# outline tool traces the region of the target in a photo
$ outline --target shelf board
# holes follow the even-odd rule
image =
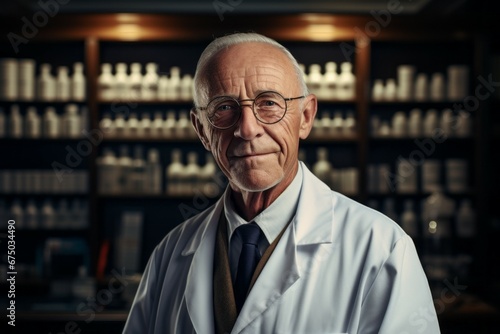
[[[45,105],[49,106],[50,105],[56,105],[77,104],[83,104],[81,105],[87,104],[87,101],[58,101],[42,101],[38,100],[26,101],[15,100],[11,101],[5,100],[0,100],[0,104],[11,104],[28,105],[32,104]]]
[[[311,134],[308,138],[304,140],[304,142],[311,143],[317,143],[336,142],[357,142],[359,139],[358,135],[327,136],[322,136],[314,134]]]
[[[369,137],[369,140],[377,142],[378,141],[382,142],[403,141],[407,141],[422,140],[430,138],[431,137],[391,137],[389,136],[385,137],[381,136],[383,137]],[[458,137],[448,136],[443,142],[443,143],[450,140],[456,142],[462,142],[473,141],[474,137],[473,136],[467,137]]]
[[[348,104],[353,104],[357,102],[357,100],[355,99],[339,100],[341,99],[332,99],[318,98],[318,103],[323,103]]]
[[[125,199],[151,199],[172,200],[192,200],[195,194],[189,195],[169,195],[164,193],[160,194],[136,193],[124,193],[120,194],[97,194],[97,198],[102,200]],[[215,196],[218,197],[219,195]]]
[[[97,103],[104,106],[120,104],[126,104],[131,105],[135,104],[142,105],[169,105],[167,104],[176,105],[191,105],[192,107],[193,101],[191,100],[156,100],[158,99],[152,100],[135,100],[116,99],[112,100],[98,100]]]
[[[18,138],[6,137],[2,137],[1,139],[0,137],[0,142],[15,143],[15,144],[26,143],[63,143],[74,142],[79,141],[84,139],[87,140],[85,137],[73,138],[46,138],[42,137],[38,138]]]
[[[419,192],[421,191],[414,193],[401,193],[397,192],[383,193],[369,193],[368,192],[367,197],[372,199],[392,197],[399,197],[403,198],[408,197],[427,197],[431,195],[431,193],[429,192]],[[476,194],[472,191],[468,191],[459,193],[451,193],[444,191],[444,195],[452,197],[471,197],[475,195]]]
[[[370,105],[375,106],[413,106],[417,107],[428,106],[443,107],[447,107],[452,108],[454,104],[463,104],[463,101],[372,101],[374,100],[370,101]]]
[[[112,143],[113,142],[132,142],[130,141],[137,142],[163,142],[180,143],[178,142],[187,143],[201,143],[198,137],[173,138],[163,137],[114,137],[107,136],[103,138],[103,141]]]

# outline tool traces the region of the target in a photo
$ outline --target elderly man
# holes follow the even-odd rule
[[[302,334],[319,333],[439,333],[439,327],[428,285],[412,241],[397,224],[385,216],[331,190],[311,173],[298,158],[299,141],[309,136],[317,109],[317,97],[308,93],[299,66],[291,54],[277,42],[261,35],[250,33],[239,33],[216,39],[205,49],[198,63],[195,78],[195,105],[191,114],[192,123],[204,147],[211,152],[229,181],[226,191],[214,206],[181,224],[167,235],[154,251],[148,263],[125,327],[124,333],[298,333]]]

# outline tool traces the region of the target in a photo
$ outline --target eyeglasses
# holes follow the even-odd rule
[[[272,91],[266,91],[259,94],[253,99],[238,100],[229,96],[219,96],[212,99],[206,107],[199,107],[195,109],[207,111],[208,119],[212,126],[218,129],[227,129],[235,125],[239,120],[241,116],[243,106],[251,106],[248,104],[241,104],[241,102],[252,102],[251,107],[256,119],[262,123],[267,124],[274,124],[280,121],[285,116],[287,109],[287,102],[298,99],[304,98],[304,96],[289,98],[285,98],[279,93]]]

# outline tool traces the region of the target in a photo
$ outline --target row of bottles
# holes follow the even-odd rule
[[[47,199],[38,203],[32,199],[27,199],[24,203],[18,198],[14,198],[10,204],[10,207],[0,198],[0,222],[2,222],[1,229],[7,229],[7,220],[15,220],[16,224],[16,229],[82,229],[88,227],[88,204],[86,200],[74,199],[70,200],[66,198],[60,198],[55,206],[52,199]]]
[[[116,63],[114,75],[113,72],[113,66],[109,63],[105,63],[101,65],[101,72],[98,78],[98,95],[100,100],[105,101],[121,100],[144,101],[192,101],[192,91],[193,79],[190,74],[184,74],[181,78],[181,69],[176,66],[170,67],[169,75],[158,72],[158,64],[150,62],[145,64],[145,73],[142,72],[142,63],[134,63],[130,64],[130,73],[126,63]]]
[[[395,200],[392,198],[387,198],[382,201],[380,207],[378,201],[371,199],[367,205],[382,212],[390,218],[400,224],[407,234],[413,238],[418,238],[422,235],[427,238],[437,236],[450,238],[453,234],[461,238],[470,238],[476,235],[475,213],[470,200],[466,198],[459,201],[458,209],[455,209],[455,201],[448,198],[438,190],[422,201],[421,210],[419,213],[414,200],[408,199],[404,201],[403,211],[397,212],[395,205]],[[451,220],[454,220],[454,234],[452,230]]]
[[[19,105],[13,104],[10,108],[10,113],[7,115],[0,106],[0,138],[6,137],[15,138],[78,138],[82,137],[82,131],[87,128],[88,117],[88,110],[85,106],[80,108],[75,104],[69,104],[65,105],[63,114],[59,115],[55,107],[51,106],[46,107],[42,115],[39,113],[37,108],[33,106],[28,107],[22,113]]]
[[[165,169],[165,190],[163,190],[162,172],[163,168],[160,162],[159,150],[153,149],[148,150],[148,159],[144,160],[142,146],[136,145],[134,151],[134,156],[130,158],[127,146],[121,146],[119,158],[110,148],[104,148],[102,157],[98,158],[98,169],[99,173],[98,186],[100,194],[120,194],[125,193],[142,194],[160,194],[164,192],[169,195],[176,196],[189,196],[201,191],[206,195],[214,196],[220,192],[219,187],[215,181],[215,175],[217,168],[212,156],[207,153],[205,166],[198,165],[198,152],[187,152],[187,163],[183,164],[181,150],[173,150],[171,154],[171,162]]]
[[[468,164],[467,160],[461,159],[446,159],[444,163],[444,174],[445,182],[442,181],[442,165],[441,161],[434,159],[427,159],[420,164],[414,163],[410,160],[402,159],[398,159],[392,172],[390,164],[383,163],[379,164],[370,164],[367,166],[368,180],[367,187],[368,193],[375,194],[401,193],[402,194],[416,194],[420,191],[424,193],[429,193],[442,188],[444,182],[445,190],[449,193],[460,194],[469,191],[468,178]],[[420,175],[420,188],[418,185],[418,178]]]
[[[327,110],[323,110],[320,115],[322,115],[314,120],[313,127],[311,134],[312,137],[321,138],[335,137],[342,136],[352,136],[356,134],[356,121],[353,111],[347,111],[344,118],[342,111],[334,111],[333,118],[331,112]]]
[[[59,175],[53,170],[14,170],[4,169],[0,171],[0,194],[84,194],[88,192],[89,178],[89,172],[86,170],[74,170],[70,173],[66,173]]]
[[[395,137],[399,138],[404,137],[414,138],[423,137],[432,137],[436,136],[441,137],[470,137],[472,134],[472,118],[469,112],[462,110],[458,112],[453,112],[452,109],[445,109],[440,112],[435,109],[429,109],[423,114],[421,109],[415,108],[410,111],[408,116],[404,111],[399,111],[395,112],[390,120],[383,120],[377,115],[372,115],[370,119],[371,135],[374,137]]]
[[[32,101],[36,100],[45,102],[60,101],[64,102],[71,101],[84,101],[86,98],[86,78],[84,74],[84,65],[80,62],[73,63],[73,70],[71,74],[68,66],[57,66],[57,75],[53,76],[52,65],[47,63],[40,64],[38,77],[36,77],[36,60],[30,59],[0,58],[0,100],[13,101]]]
[[[450,65],[447,69],[447,77],[442,73],[439,72],[433,73],[429,79],[427,73],[416,73],[416,67],[411,65],[401,65],[397,67],[397,78],[390,78],[385,81],[381,79],[375,79],[373,84],[372,93],[372,101],[433,101],[437,102],[448,101],[457,101],[465,98],[468,94],[469,72],[469,67],[464,65]]]
[[[312,165],[312,172],[332,189],[341,193],[350,195],[354,195],[358,193],[358,169],[354,167],[348,168],[334,168],[332,164],[328,159],[328,149],[321,147],[316,150],[316,160]],[[299,160],[305,161],[304,151],[300,152]]]
[[[158,138],[173,139],[196,138],[196,134],[191,124],[187,110],[179,110],[177,119],[177,113],[173,110],[166,111],[166,118],[164,118],[165,113],[160,111],[155,111],[152,120],[151,114],[147,112],[141,112],[140,119],[136,112],[131,112],[127,117],[122,113],[116,113],[114,119],[109,112],[104,113],[99,125],[102,132],[109,138]]]
[[[333,62],[327,62],[324,66],[324,73],[322,73],[322,69],[320,64],[311,64],[308,68],[308,73],[306,73],[306,68],[304,64],[299,64],[302,70],[304,78],[310,93],[315,94],[320,99],[328,100],[332,99],[345,100],[351,100],[355,98],[356,93],[355,89],[356,85],[356,78],[353,72],[353,67],[351,62],[342,62],[340,65],[340,73],[338,73],[337,67],[337,63]]]

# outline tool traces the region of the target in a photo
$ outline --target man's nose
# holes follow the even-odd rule
[[[258,136],[262,133],[263,129],[262,125],[255,116],[253,111],[252,104],[241,104],[241,116],[236,126],[234,134],[237,137],[239,137],[245,140],[250,140]]]

